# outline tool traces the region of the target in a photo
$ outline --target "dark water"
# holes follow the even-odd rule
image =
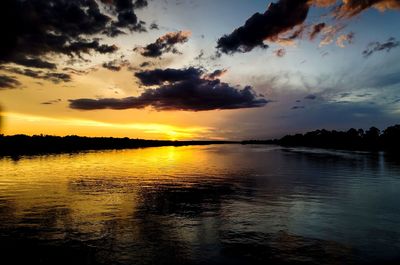
[[[28,157],[17,160],[6,158],[0,160],[0,264],[6,264],[144,264],[400,264],[400,161],[383,154],[326,151],[311,149],[284,149],[277,147],[224,145],[220,146],[150,148],[137,150],[94,152],[80,154]]]

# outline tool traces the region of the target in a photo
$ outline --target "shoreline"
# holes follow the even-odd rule
[[[182,146],[187,146],[219,144],[239,144],[242,142],[228,141],[183,141],[161,140],[151,140],[124,138],[102,137],[58,136],[38,136],[15,135],[11,136],[0,136],[0,157],[10,156],[37,155],[75,153],[85,151],[112,150],[134,149],[152,147],[160,147],[173,146],[177,147]]]

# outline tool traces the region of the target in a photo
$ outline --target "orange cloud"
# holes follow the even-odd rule
[[[353,32],[349,32],[351,33],[341,35],[337,38],[336,43],[340,48],[344,48],[346,47],[345,43],[351,44],[353,41],[354,37],[354,33]]]
[[[400,0],[362,0],[364,1],[358,0],[344,0],[340,1],[334,0],[312,0],[311,3],[313,5],[324,8],[333,6],[338,3],[337,7],[333,13],[335,17],[340,18],[349,18],[357,15],[367,9],[372,7],[377,9],[383,12],[383,11],[392,9],[400,9]]]

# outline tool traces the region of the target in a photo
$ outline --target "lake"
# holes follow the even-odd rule
[[[170,264],[400,264],[400,160],[380,153],[351,152],[301,148],[284,148],[275,146],[211,145],[206,146],[168,147],[112,151],[102,151],[67,154],[0,159],[0,243],[2,264]]]

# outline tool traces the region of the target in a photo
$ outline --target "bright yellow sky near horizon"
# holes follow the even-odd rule
[[[225,139],[216,132],[214,127],[230,113],[224,111],[189,112],[185,111],[157,111],[150,108],[142,109],[116,110],[103,110],[89,111],[73,110],[68,107],[68,99],[97,97],[101,98],[137,96],[143,89],[139,87],[132,73],[126,69],[114,73],[100,67],[87,75],[73,75],[73,82],[54,84],[50,82],[38,80],[23,76],[17,76],[24,87],[20,89],[3,90],[0,102],[2,109],[2,133],[6,135],[21,134],[33,135],[38,134],[61,135],[100,136],[123,137],[150,139],[185,140],[192,139],[210,139],[221,140]],[[42,102],[56,101],[51,104],[42,104]]]

